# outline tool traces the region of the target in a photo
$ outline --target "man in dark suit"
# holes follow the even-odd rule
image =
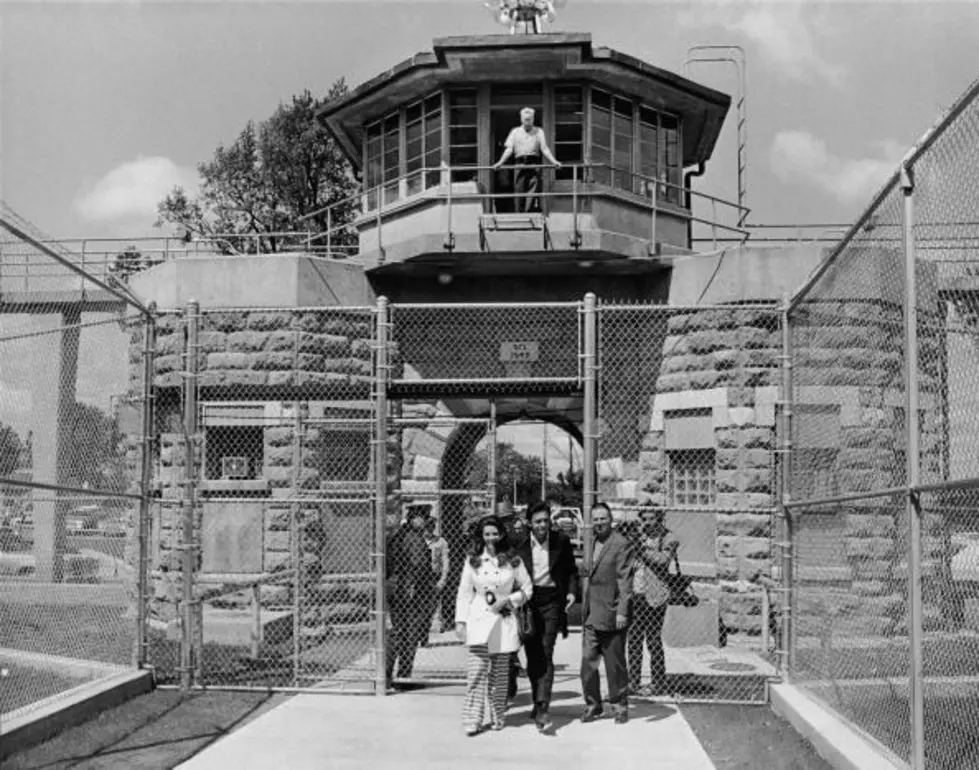
[[[594,541],[590,575],[583,601],[583,642],[581,672],[582,687],[586,705],[581,718],[582,723],[592,721],[603,713],[599,666],[604,658],[609,693],[609,700],[618,725],[628,722],[628,680],[626,664],[626,640],[633,575],[633,557],[631,545],[627,539],[613,530],[610,509],[602,502],[592,508],[592,524]]]
[[[533,592],[530,605],[534,623],[534,632],[524,643],[533,702],[532,716],[538,729],[543,733],[552,727],[549,711],[554,675],[553,654],[558,632],[567,633],[567,612],[576,595],[578,578],[572,545],[567,537],[550,529],[550,511],[546,502],[537,502],[528,509],[527,518],[532,533],[517,549],[518,554],[530,573],[533,581]]]

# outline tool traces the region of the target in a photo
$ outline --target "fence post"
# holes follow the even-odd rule
[[[497,500],[498,494],[496,478],[497,456],[497,408],[495,399],[490,399],[490,419],[488,441],[487,470],[487,488],[490,498],[490,513],[495,516],[497,512]]]
[[[779,538],[781,542],[780,561],[780,605],[781,621],[777,650],[780,672],[787,681],[794,669],[794,631],[793,612],[796,606],[793,558],[794,535],[791,511],[786,506],[791,499],[792,425],[793,388],[792,372],[793,358],[791,328],[790,296],[785,294],[780,312],[780,320],[782,339],[781,368],[782,384],[778,450],[780,475],[779,480],[779,501],[778,510],[780,527]]]
[[[196,460],[195,445],[197,433],[197,391],[199,304],[191,299],[186,306],[186,333],[184,399],[185,467],[181,553],[183,594],[182,598],[181,679],[181,690],[188,691],[194,685],[192,676],[194,628],[194,576],[196,553],[194,545],[196,509]]]
[[[387,417],[388,403],[387,398],[389,337],[388,299],[382,296],[377,300],[376,343],[376,360],[374,386],[375,429],[374,450],[375,558],[376,581],[375,612],[375,694],[384,697],[387,692],[387,679],[386,598],[385,594],[386,576],[386,525],[388,464],[387,459],[388,422]]]
[[[293,611],[293,686],[299,686],[302,623],[301,618],[303,607],[303,569],[301,544],[302,536],[302,528],[301,524],[302,510],[299,502],[302,464],[302,421],[300,400],[293,401],[292,482],[291,496],[293,500],[290,506],[290,544],[292,567],[294,572]]]
[[[921,522],[920,499],[914,488],[920,484],[918,362],[916,258],[914,239],[914,186],[912,170],[903,164],[899,175],[904,200],[904,240],[906,289],[904,314],[905,326],[907,481],[906,507],[909,532],[908,546],[909,614],[911,723],[911,767],[915,770],[924,770],[924,711],[922,638],[923,626],[921,572]]]
[[[583,544],[584,567],[583,587],[587,589],[587,583],[592,564],[592,509],[597,500],[595,472],[597,455],[596,415],[597,397],[597,322],[596,297],[594,293],[589,292],[584,297],[583,320],[584,329],[583,342],[583,371],[584,375],[583,392]]]
[[[140,500],[137,526],[138,540],[137,591],[137,622],[135,664],[137,668],[144,668],[147,662],[147,651],[146,634],[149,560],[149,538],[151,515],[152,450],[154,425],[154,390],[156,327],[156,302],[151,302],[148,307],[149,313],[145,320],[143,358],[143,378],[141,399],[142,425],[140,468]]]

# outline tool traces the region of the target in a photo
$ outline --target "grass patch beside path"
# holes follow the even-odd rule
[[[830,765],[817,755],[811,745],[800,736],[791,725],[779,718],[766,706],[708,705],[681,705],[680,710],[691,726],[717,770],[832,770]]]
[[[170,770],[213,743],[291,696],[262,693],[206,692],[184,695],[175,691],[156,690],[102,713],[38,746],[7,758],[3,763],[4,770],[106,770],[118,768],[144,768],[156,770]]]
[[[18,663],[6,662],[0,657],[0,669],[6,670],[8,676],[0,676],[0,714],[5,714],[40,700],[75,687],[87,680],[70,676],[49,670],[31,668]]]

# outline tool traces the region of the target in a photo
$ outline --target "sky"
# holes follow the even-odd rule
[[[196,185],[196,164],[209,158],[217,145],[231,143],[247,121],[267,118],[279,103],[306,89],[322,95],[339,76],[354,86],[418,52],[430,50],[434,36],[502,33],[480,0],[315,2],[5,2],[0,10],[0,197],[52,238],[134,237],[154,234],[155,205],[174,184]],[[608,46],[681,74],[689,45],[736,44],[745,48],[749,223],[758,224],[847,223],[855,219],[907,150],[978,75],[979,2],[623,2],[569,0],[551,30],[591,33],[595,45]],[[734,200],[736,138],[732,113],[699,189]],[[691,67],[690,78],[735,95],[734,67],[702,64]],[[3,388],[11,385],[0,378],[0,420],[5,418]]]

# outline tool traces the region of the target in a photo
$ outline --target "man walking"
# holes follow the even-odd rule
[[[556,167],[562,166],[554,156],[548,146],[542,130],[534,125],[535,111],[527,106],[520,111],[521,125],[511,130],[506,140],[504,152],[493,168],[498,170],[513,156],[518,167],[514,177],[515,208],[517,212],[529,212],[535,209],[539,210],[538,194],[541,184],[541,167],[543,158]]]
[[[567,636],[567,611],[573,603],[577,590],[578,576],[572,547],[568,538],[550,529],[550,511],[546,502],[538,502],[530,507],[527,515],[531,532],[529,539],[516,551],[532,575],[533,587],[530,609],[533,615],[534,633],[524,643],[533,702],[532,716],[539,731],[544,732],[552,727],[549,711],[554,675],[553,654],[557,635],[562,628]]]
[[[640,547],[637,551],[631,624],[628,637],[628,659],[630,690],[634,695],[640,692],[643,657],[643,642],[648,647],[650,658],[650,695],[661,695],[666,689],[666,670],[662,634],[670,593],[667,581],[669,568],[677,553],[679,542],[665,525],[665,514],[662,508],[647,507],[638,512],[642,529]]]
[[[583,642],[581,672],[582,688],[586,704],[581,718],[581,722],[591,722],[603,713],[600,683],[600,663],[604,659],[610,702],[617,724],[625,724],[628,720],[628,680],[626,666],[626,639],[633,575],[633,558],[631,545],[625,537],[612,530],[610,509],[602,502],[592,507],[593,547],[590,577],[583,601]]]

